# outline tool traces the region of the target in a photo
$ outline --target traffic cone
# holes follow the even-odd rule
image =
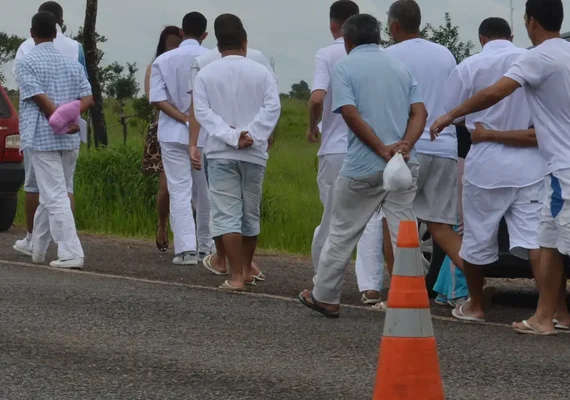
[[[376,381],[372,400],[445,400],[436,343],[431,320],[429,300],[425,284],[417,226],[415,221],[401,221],[399,229],[394,268],[388,300],[383,336],[381,342]]]

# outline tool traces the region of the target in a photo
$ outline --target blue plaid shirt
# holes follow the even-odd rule
[[[37,95],[44,94],[50,98],[56,106],[77,100],[82,97],[91,95],[91,88],[85,74],[84,69],[79,62],[71,60],[56,50],[52,42],[46,42],[38,45],[18,62],[16,66],[16,75],[20,93],[19,123],[21,139],[21,149],[28,149],[39,151],[73,150],[79,148],[80,138],[78,134],[70,135],[56,135],[51,128],[45,116],[32,98]]]

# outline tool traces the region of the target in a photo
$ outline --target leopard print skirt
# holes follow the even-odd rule
[[[153,117],[152,122],[149,128],[146,140],[142,164],[142,171],[146,174],[158,174],[164,171],[161,154],[161,150],[158,138],[158,113],[155,113]]]

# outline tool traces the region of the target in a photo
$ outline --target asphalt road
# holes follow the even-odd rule
[[[230,294],[213,290],[223,280],[198,267],[175,267],[170,264],[172,254],[158,254],[150,243],[82,236],[88,265],[84,273],[58,271],[29,265],[29,260],[13,253],[11,247],[19,232],[0,235],[0,399],[266,399],[270,400],[371,399],[384,314],[357,306],[358,296],[351,272],[347,278],[345,306],[340,320],[327,320],[299,305],[293,298],[302,288],[310,288],[311,269],[306,259],[286,257],[263,256],[258,259],[269,280],[249,294]],[[488,324],[479,325],[454,322],[447,318],[449,310],[433,306],[432,311],[447,400],[473,399],[534,400],[569,398],[570,335],[545,338],[515,335],[507,326],[512,320],[530,316],[536,297],[532,282],[518,281],[497,281],[498,292]]]

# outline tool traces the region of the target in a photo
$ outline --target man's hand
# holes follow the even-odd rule
[[[308,129],[307,132],[307,138],[308,142],[312,144],[321,142],[320,141],[320,134],[318,126],[317,128],[316,126],[315,130]]]
[[[67,134],[75,134],[79,132],[80,131],[80,127],[77,124],[73,123],[69,125],[67,130]]]
[[[471,140],[473,144],[489,141],[490,132],[480,123],[476,123],[475,126],[476,129],[472,132],[471,133]]]
[[[393,156],[397,153],[401,153],[405,161],[409,161],[410,157],[410,145],[408,141],[400,141],[391,146],[392,150],[392,156]]]
[[[249,132],[247,131],[242,131],[238,142],[238,149],[244,149],[252,146],[253,144],[253,140],[250,135],[249,137]]]
[[[202,156],[200,151],[197,146],[193,146],[191,145],[189,150],[192,168],[199,171],[202,169]]]
[[[438,137],[442,130],[449,126],[453,123],[454,119],[448,114],[445,115],[440,117],[434,122],[430,128],[430,132],[431,140],[433,141]]]

